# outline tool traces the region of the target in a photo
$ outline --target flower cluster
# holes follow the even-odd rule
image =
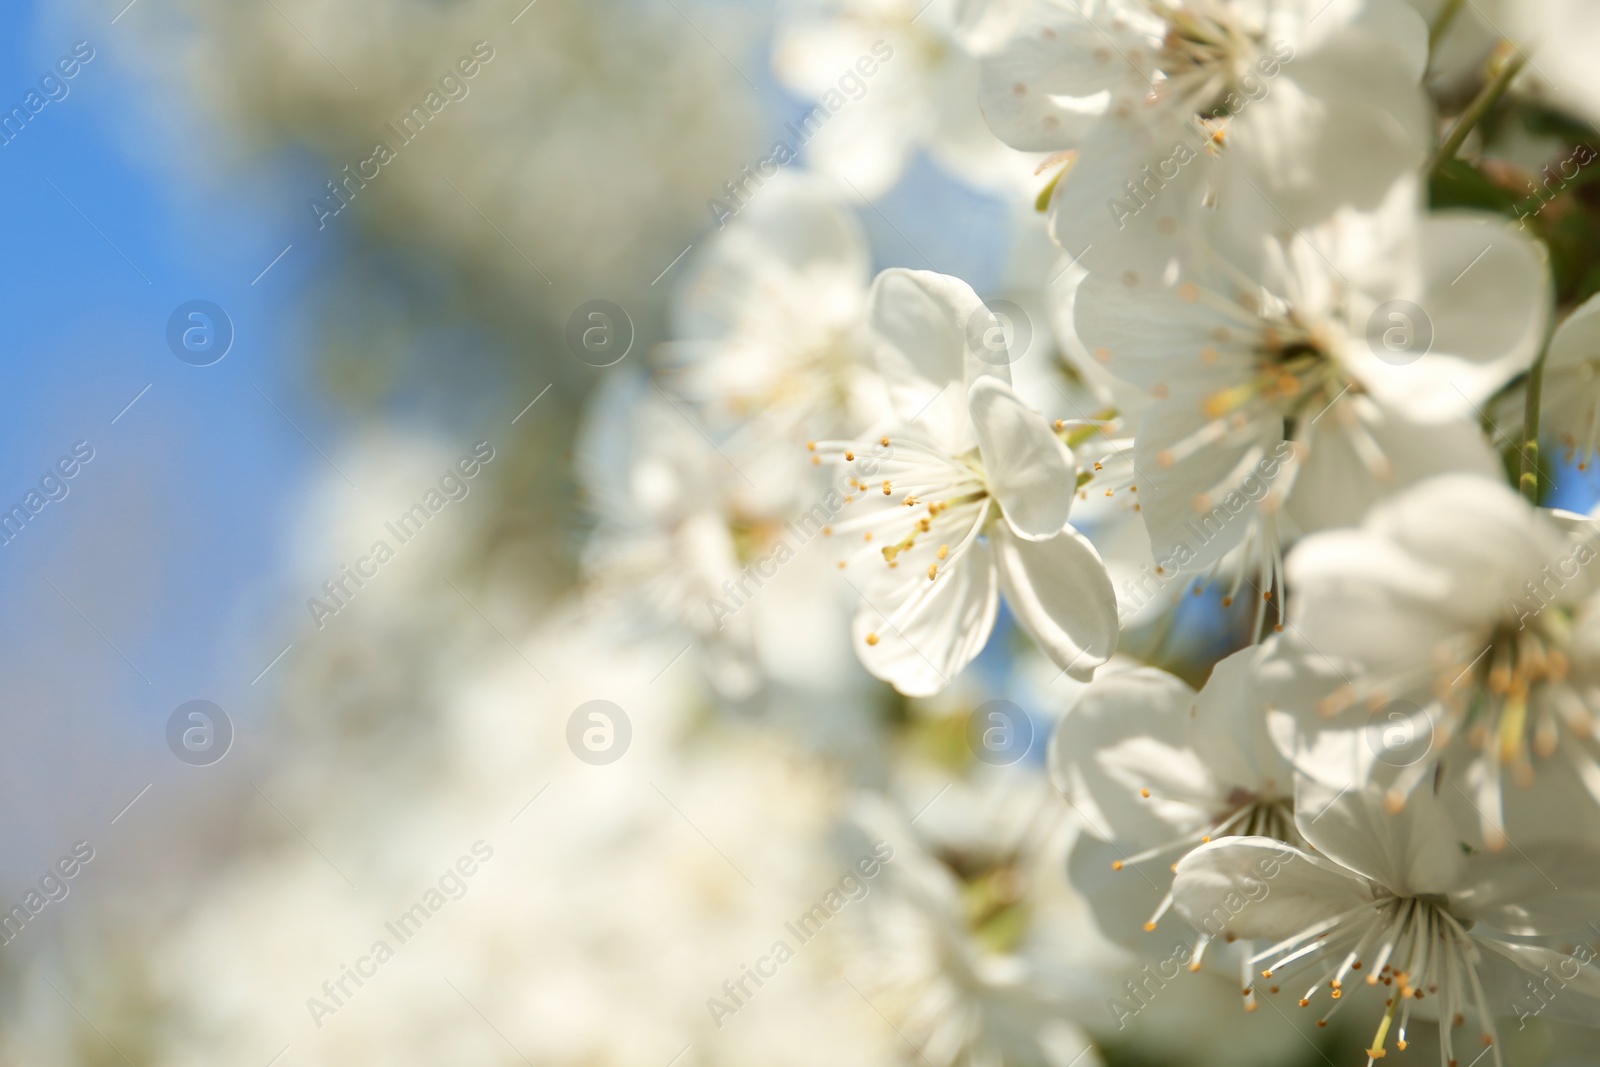
[[[1581,938],[1600,918],[1600,550],[1587,473],[1600,439],[1600,200],[1584,162],[1594,159],[1593,15],[1558,0],[1512,5],[1353,0],[993,0],[983,3],[818,0],[784,9],[774,69],[793,91],[816,93],[877,41],[895,55],[794,165],[774,177],[691,263],[650,385],[608,388],[591,420],[611,462],[588,481],[600,505],[590,573],[656,621],[681,627],[724,699],[773,705],[797,688],[869,705],[876,684],[833,659],[794,660],[793,647],[839,635],[912,721],[1026,691],[1036,718],[1057,718],[1047,773],[1080,827],[1065,872],[1109,939],[1148,957],[1238,976],[1246,1010],[1274,997],[1328,1020],[1358,1014],[1369,1062],[1416,1041],[1412,1019],[1435,1020],[1441,1063],[1471,1062],[1534,997],[1555,1016],[1600,1019],[1600,973]],[[917,156],[1010,209],[1014,232],[1004,300],[923,262],[869,273],[873,247],[851,207],[893,188]],[[1001,1062],[1035,1026],[1041,968],[985,979],[965,945],[940,972],[971,1026],[938,1025],[938,1062]]]

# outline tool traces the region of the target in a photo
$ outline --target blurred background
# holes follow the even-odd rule
[[[732,413],[703,402],[695,346],[727,342],[730,327],[784,338],[828,318],[884,266],[938,269],[1031,310],[1037,342],[1018,371],[1064,416],[1095,402],[1056,346],[1036,282],[1056,259],[1031,212],[1033,164],[987,135],[950,5],[699,0],[144,0],[55,4],[18,0],[0,11],[0,187],[7,201],[3,455],[6,742],[0,749],[3,1063],[100,1065],[491,1064],[1307,1064],[1348,1060],[1359,1039],[1261,1011],[1222,1028],[1205,1021],[1239,1006],[1232,976],[1150,977],[1175,946],[1138,955],[1107,940],[1064,877],[1071,813],[1043,775],[1043,743],[1007,767],[977,762],[962,737],[966,713],[993,698],[1016,702],[1044,737],[1073,686],[1001,632],[969,676],[937,700],[909,703],[868,679],[847,647],[851,595],[806,596],[831,570],[802,556],[726,632],[681,609],[708,558],[733,554],[708,589],[773,544],[789,499],[762,499],[744,475],[751,413],[789,410],[792,382],[754,381]],[[893,56],[781,176],[734,191],[874,41],[893,41]],[[1142,637],[1175,671],[1236,641],[1245,624],[1197,599],[1208,625]],[[774,278],[791,285],[792,319],[752,324],[728,307]],[[789,231],[782,271],[727,235]],[[834,892],[828,929],[802,942],[788,926]],[[704,506],[731,518],[707,548],[689,514]],[[1506,1042],[1543,1056],[1556,1038],[1539,1026]],[[758,430],[802,442],[803,408]]]

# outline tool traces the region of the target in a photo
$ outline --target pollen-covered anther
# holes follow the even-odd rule
[[[854,452],[847,450],[844,454],[844,458],[848,461],[854,461],[855,457]]]
[[[1114,860],[1111,865],[1114,871],[1119,871],[1123,869],[1125,863],[1121,860]]]
[[[936,552],[936,558],[941,561],[947,558],[949,552],[949,548],[948,544],[941,544]]]
[[[875,633],[867,633],[865,640],[867,645],[872,646],[876,646],[879,642],[879,635]]]
[[[928,578],[933,581],[937,576],[937,564],[935,563],[928,566]]]
[[[882,484],[882,491],[885,496],[890,495],[892,491],[892,486],[890,480],[885,480]]]
[[[1140,793],[1143,798],[1148,798],[1152,795],[1148,788],[1141,788]]]

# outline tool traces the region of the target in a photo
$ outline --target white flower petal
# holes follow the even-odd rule
[[[1468,889],[1451,895],[1451,906],[1460,915],[1478,920],[1498,931],[1518,936],[1559,935],[1582,929],[1600,913],[1600,851],[1582,841],[1528,843],[1495,853],[1481,852],[1467,860]]]
[[[1429,213],[1418,222],[1417,249],[1419,276],[1415,286],[1382,296],[1411,303],[1421,315],[1414,324],[1418,345],[1425,329],[1432,335],[1428,352],[1411,362],[1388,362],[1358,339],[1348,356],[1356,374],[1374,395],[1419,420],[1434,421],[1472,417],[1494,392],[1531,364],[1543,342],[1551,298],[1547,258],[1541,246],[1504,221],[1492,216],[1462,212]]]
[[[1207,568],[1240,544],[1260,517],[1261,506],[1286,455],[1281,419],[1251,419],[1242,426],[1208,416],[1194,399],[1175,397],[1152,406],[1142,417],[1135,437],[1134,464],[1141,511],[1150,534],[1152,553],[1164,568],[1186,572]],[[1193,447],[1195,439],[1207,442]]]
[[[1193,749],[1225,793],[1239,787],[1260,795],[1292,796],[1294,783],[1292,767],[1272,743],[1266,727],[1266,694],[1257,678],[1258,664],[1275,650],[1275,641],[1238,651],[1217,663],[1194,704],[1191,728]]]
[[[929,433],[952,455],[961,455],[973,447],[967,411],[966,389],[978,376],[991,375],[1009,382],[1009,373],[1004,364],[992,365],[981,360],[968,342],[974,323],[986,321],[984,304],[964,281],[938,273],[895,268],[882,272],[874,282],[869,299],[869,319],[876,335],[875,356],[880,369],[889,383],[894,404],[904,420]]]
[[[1136,851],[1162,844],[1197,826],[1215,814],[1218,792],[1206,765],[1189,746],[1195,692],[1180,679],[1150,666],[1099,675],[1062,719],[1050,741],[1049,757],[1052,779],[1074,805],[1092,834],[1107,836]],[[1149,789],[1151,797],[1141,797],[1141,789]]]
[[[1361,430],[1369,435],[1388,464],[1388,471],[1375,473],[1354,444],[1343,420],[1349,413],[1337,409],[1327,412],[1312,429],[1306,457],[1299,469],[1285,509],[1302,533],[1357,524],[1377,501],[1430,477],[1447,473],[1467,473],[1490,479],[1503,478],[1502,461],[1475,424],[1465,421],[1436,424],[1419,423],[1405,417],[1400,411],[1367,400],[1347,398],[1338,403],[1351,405]]]
[[[1086,680],[1115,652],[1119,635],[1116,597],[1104,565],[1089,541],[1069,526],[1056,537],[1043,541],[1024,541],[1011,534],[1003,525],[990,527],[995,559],[1006,599],[1019,623],[1053,661],[1075,679]]]
[[[1430,108],[1408,65],[1395,59],[1396,49],[1367,29],[1351,26],[1283,65],[1275,78],[1256,77],[1262,88],[1259,100],[1244,98],[1229,136],[1224,196],[1239,201],[1232,205],[1299,226],[1318,225],[1346,205],[1369,211],[1380,204],[1396,180],[1421,166],[1432,136]]]
[[[1077,10],[1045,0],[1032,0],[1017,16],[1008,39],[980,61],[980,101],[984,115],[995,134],[1012,147],[1028,151],[1050,151],[1076,142],[1104,109],[1104,99],[1096,99],[1103,90],[1147,80],[1108,48],[1104,32]]]
[[[1557,1019],[1593,1026],[1596,1018],[1600,1018],[1600,972],[1593,943],[1584,944],[1571,954],[1536,945],[1512,943],[1488,937],[1475,938],[1476,944],[1486,950],[1480,971],[1488,1002],[1517,1017],[1520,1029],[1529,1015],[1546,1020]]]
[[[1182,225],[1198,211],[1204,194],[1214,180],[1217,159],[1204,148],[1204,137],[1173,115],[1173,121],[1157,123],[1107,116],[1086,135],[1073,163],[1057,181],[1050,207],[1050,231],[1065,252],[1092,271],[1122,278],[1129,270],[1142,277],[1157,278],[1181,246]],[[1136,196],[1129,194],[1130,183],[1141,192]]]
[[[874,583],[851,628],[857,652],[868,671],[908,696],[930,696],[943,690],[981,651],[990,637],[998,611],[998,587],[992,551],[987,544],[978,541],[970,545],[957,564],[942,571],[936,582],[911,574],[897,584]],[[918,607],[891,627],[887,616],[895,613],[908,597],[918,598]]]
[[[1600,295],[1596,295],[1575,309],[1557,329],[1552,339],[1545,366],[1541,429],[1561,439],[1568,452],[1585,459],[1600,442]]]
[[[1173,887],[1174,905],[1200,931],[1214,937],[1229,933],[1239,937],[1277,943],[1317,923],[1341,915],[1374,900],[1366,880],[1319,856],[1299,850],[1265,837],[1227,837],[1199,846],[1178,862]]]
[[[1137,950],[1168,949],[1168,932],[1163,924],[1159,941],[1157,932],[1144,930],[1143,926],[1156,912],[1174,877],[1167,862],[1156,862],[1118,869],[1114,865],[1131,853],[1128,848],[1081,833],[1067,860],[1067,874],[1071,885],[1087,899],[1102,932],[1113,941]],[[1166,921],[1187,933],[1180,918],[1171,915]]]
[[[1296,823],[1302,835],[1324,856],[1384,886],[1397,895],[1444,894],[1462,886],[1465,875],[1465,859],[1458,834],[1443,804],[1428,790],[1417,790],[1402,810],[1392,815],[1386,808],[1382,791],[1375,788],[1337,789],[1302,778],[1296,793]]]
[[[986,376],[974,382],[968,395],[969,415],[983,461],[987,487],[1014,533],[1027,540],[1042,540],[1057,535],[1066,523],[1077,488],[1077,459],[1042,416],[1025,405],[1006,382]]]

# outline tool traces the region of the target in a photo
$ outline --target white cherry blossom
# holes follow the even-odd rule
[[[1492,476],[1499,464],[1470,420],[1489,396],[1532,362],[1542,338],[1549,296],[1542,253],[1532,242],[1493,217],[1457,212],[1416,217],[1415,185],[1399,183],[1381,213],[1347,212],[1313,231],[1194,242],[1181,269],[1161,277],[1091,272],[1074,297],[1079,338],[1110,371],[1147,389],[1155,399],[1139,419],[1134,456],[1140,500],[1156,557],[1186,571],[1209,568],[1238,545],[1252,543],[1264,593],[1278,587],[1278,548],[1288,529],[1311,530],[1354,522],[1380,496],[1433,473],[1464,469]]]
[[[1116,242],[1134,216],[1158,214],[1165,225],[1183,221],[1197,204],[1215,194],[1251,215],[1282,214],[1293,226],[1319,223],[1344,205],[1375,209],[1397,177],[1422,162],[1429,138],[1427,103],[1418,85],[1426,60],[1426,28],[1415,12],[1397,0],[1283,0],[1274,3],[1210,0],[1033,0],[1012,20],[1010,37],[981,64],[984,113],[1003,140],[1022,150],[1068,152],[1050,203],[1054,234],[1075,257]]]
[[[1203,842],[1234,835],[1261,836],[1300,843],[1294,821],[1292,765],[1275,749],[1266,731],[1266,702],[1255,681],[1255,666],[1264,646],[1248,648],[1219,661],[1200,693],[1172,675],[1152,667],[1103,671],[1064,717],[1051,740],[1051,776],[1089,831],[1075,845],[1069,869],[1075,886],[1088,895],[1108,935],[1134,948],[1146,947],[1172,905],[1171,866]],[[1198,969],[1210,938],[1202,935],[1196,943],[1190,967]]]
[[[1065,673],[1086,680],[1115,650],[1118,633],[1115,593],[1097,551],[1067,522],[1078,484],[1078,462],[1054,427],[1015,396],[1005,362],[985,363],[986,350],[974,342],[991,318],[972,289],[957,279],[927,272],[890,270],[874,282],[870,316],[877,338],[877,357],[902,423],[874,440],[816,443],[816,458],[849,464],[854,492],[844,498],[845,512],[829,535],[859,547],[844,573],[864,599],[854,624],[858,651],[869,670],[907,695],[926,696],[943,689],[982,650],[994,625],[1001,590],[1018,621]]]
[[[1335,786],[1376,784],[1393,811],[1435,788],[1442,770],[1444,788],[1471,798],[1490,849],[1505,847],[1505,809],[1547,772],[1572,777],[1600,800],[1600,752],[1593,735],[1600,669],[1594,633],[1596,529],[1533,508],[1500,482],[1460,474],[1431,479],[1375,509],[1359,528],[1330,531],[1305,539],[1289,557],[1290,612],[1280,660],[1267,664],[1267,685],[1292,684],[1296,691],[1276,701],[1271,728],[1279,745],[1305,773]],[[1583,810],[1564,804],[1568,827]]]
[[[1403,1051],[1412,1015],[1437,1020],[1442,1062],[1458,1063],[1457,1030],[1471,1014],[1478,1026],[1472,1045],[1492,1047],[1495,1065],[1501,1063],[1494,1016],[1511,1013],[1511,995],[1527,977],[1543,978],[1544,969],[1572,962],[1568,954],[1520,938],[1562,936],[1586,926],[1600,905],[1600,854],[1589,842],[1546,843],[1500,854],[1474,853],[1451,822],[1444,805],[1425,792],[1399,816],[1387,813],[1381,792],[1371,789],[1334,790],[1303,781],[1297,795],[1296,823],[1310,848],[1300,849],[1262,837],[1224,838],[1197,848],[1178,863],[1173,888],[1176,905],[1192,923],[1218,936],[1267,943],[1255,956],[1262,977],[1281,987],[1293,981],[1306,1008],[1326,993],[1331,1003],[1319,1024],[1370,986],[1384,1007],[1368,1050],[1369,1062],[1384,1057],[1391,1030]],[[1600,1006],[1600,967],[1577,966],[1556,1001],[1563,1015],[1592,1019]]]

